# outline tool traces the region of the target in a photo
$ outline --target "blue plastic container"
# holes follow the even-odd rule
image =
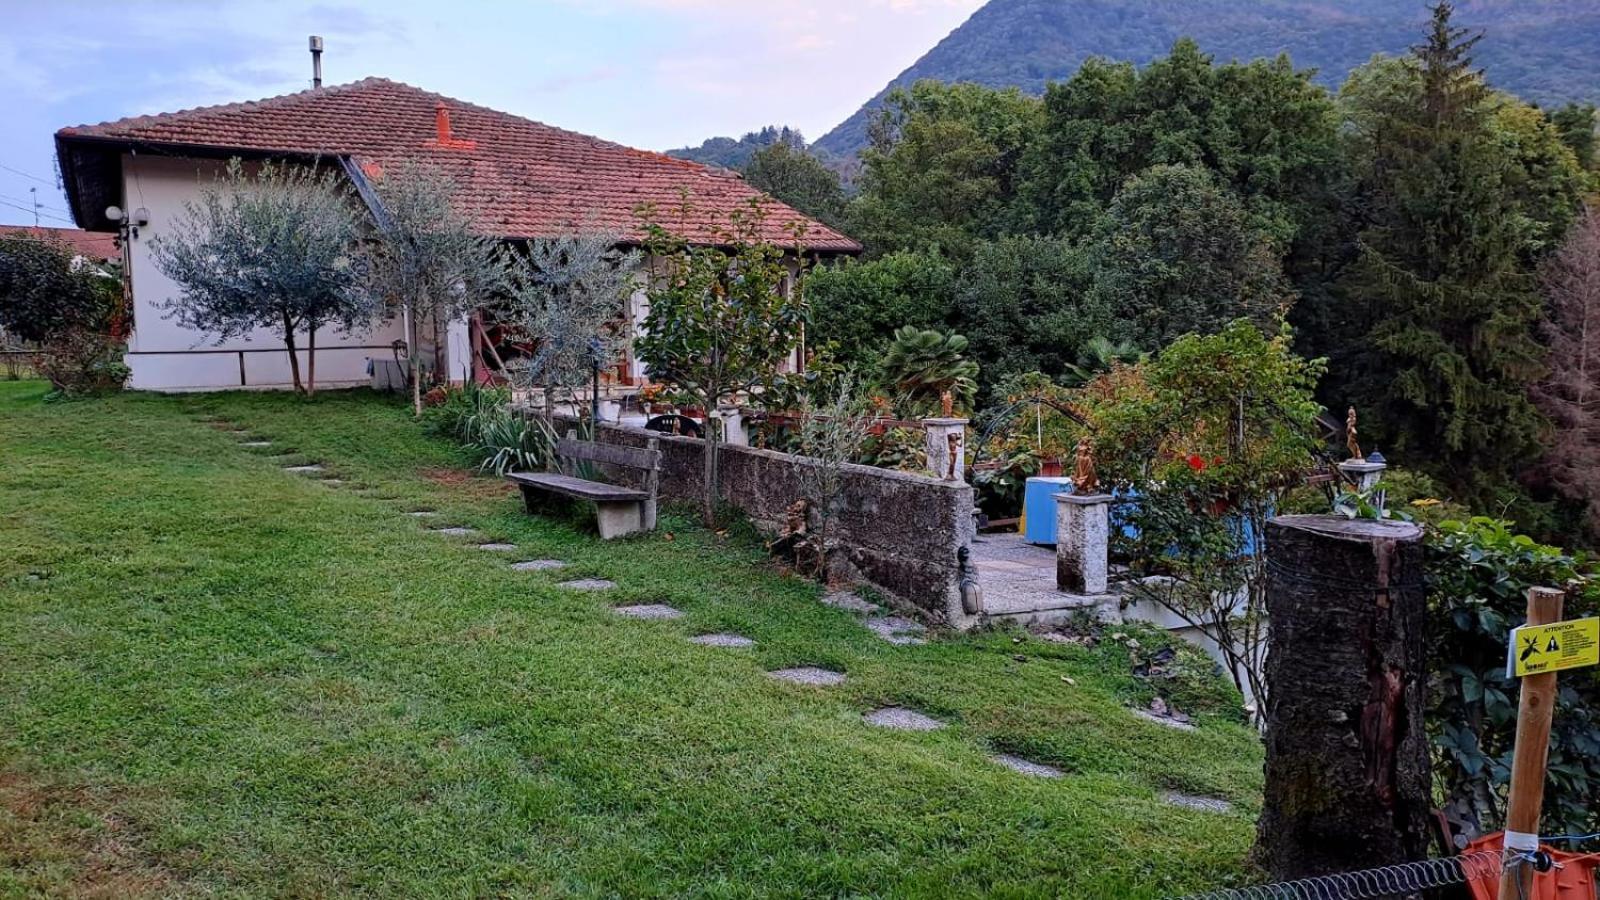
[[[1053,497],[1057,494],[1073,492],[1072,480],[1068,477],[1031,477],[1026,480],[1024,500],[1025,524],[1024,538],[1027,543],[1054,546],[1057,539],[1056,502]]]

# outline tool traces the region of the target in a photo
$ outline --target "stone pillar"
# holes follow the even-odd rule
[[[925,445],[928,470],[932,476],[944,480],[965,481],[965,430],[970,420],[963,418],[930,418],[922,420],[925,433]]]
[[[720,421],[722,430],[721,434],[723,443],[732,446],[748,446],[749,441],[747,433],[744,427],[742,413],[738,407],[734,406],[718,407],[715,413],[716,418]]]
[[[1424,726],[1426,612],[1421,529],[1412,524],[1328,516],[1293,515],[1275,518],[1266,525],[1267,582],[1265,602],[1270,626],[1266,672],[1264,805],[1258,825],[1256,858],[1275,880],[1282,881],[1419,860],[1427,856],[1431,801],[1430,750]]]
[[[1106,594],[1108,585],[1109,511],[1113,496],[1105,494],[1075,494],[1063,493],[1054,495],[1057,505],[1057,583],[1061,591],[1081,595]]]

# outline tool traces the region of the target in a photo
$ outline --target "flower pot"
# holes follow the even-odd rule
[[[1040,477],[1062,477],[1064,471],[1062,461],[1059,457],[1050,457],[1041,460],[1041,466],[1039,472]]]

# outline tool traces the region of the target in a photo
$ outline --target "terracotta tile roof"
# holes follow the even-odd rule
[[[405,159],[423,160],[451,173],[465,186],[464,200],[485,232],[512,239],[547,236],[582,228],[607,228],[638,239],[640,205],[655,204],[663,221],[698,241],[715,242],[716,227],[760,193],[735,174],[597,139],[449,98],[379,77],[259,100],[60,129],[57,142],[84,143],[107,140],[148,145],[304,155],[350,155],[379,167]],[[808,250],[857,252],[857,242],[769,198],[765,222],[766,240],[793,245],[792,225],[803,222]],[[694,213],[684,222],[677,221],[686,194]],[[448,113],[448,130],[441,130],[440,108]]]
[[[116,245],[116,236],[112,234],[92,232],[78,229],[28,226],[0,226],[0,238],[22,237],[65,245],[77,254],[87,258],[102,261],[121,259],[121,251]]]

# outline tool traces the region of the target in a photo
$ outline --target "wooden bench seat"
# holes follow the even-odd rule
[[[511,473],[506,477],[521,489],[528,513],[539,513],[549,495],[557,495],[594,504],[601,538],[606,540],[643,530],[655,530],[661,454],[653,437],[644,449],[596,443],[567,438],[558,442],[555,454],[557,464],[561,460],[585,461],[644,471],[644,490],[584,479],[560,472],[526,473]]]

